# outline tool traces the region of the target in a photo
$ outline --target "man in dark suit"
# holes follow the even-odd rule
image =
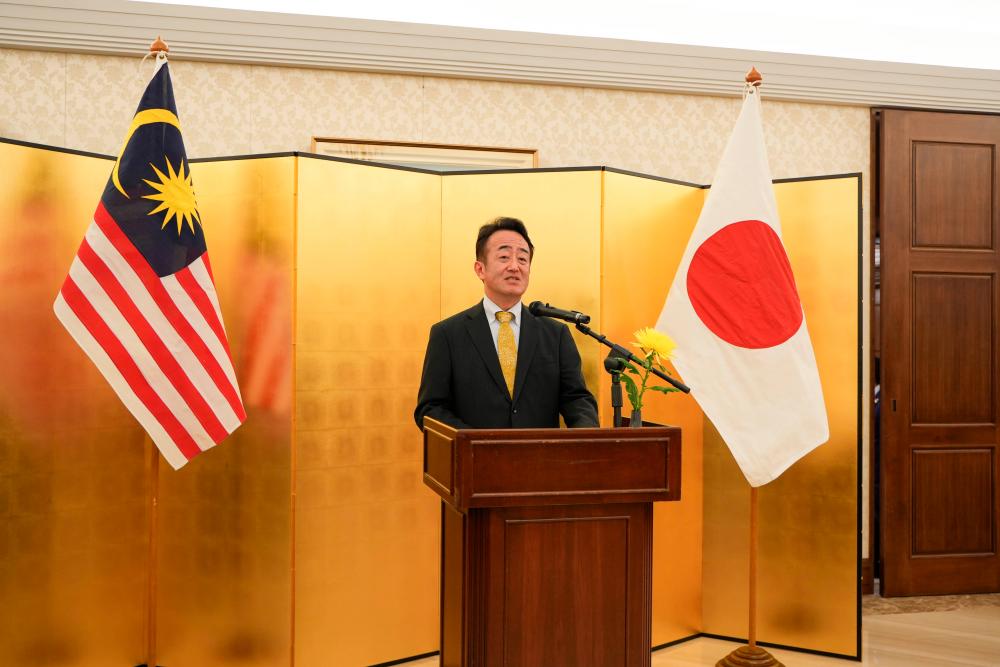
[[[422,428],[425,415],[458,428],[509,428],[558,427],[560,413],[569,427],[598,427],[597,403],[583,381],[580,356],[567,326],[545,317],[534,317],[520,301],[527,289],[534,247],[521,220],[500,217],[480,228],[476,244],[475,274],[484,282],[484,301],[434,325],[431,329],[415,413],[416,424]]]

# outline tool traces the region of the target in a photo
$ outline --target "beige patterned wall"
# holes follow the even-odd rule
[[[175,92],[190,157],[204,157],[309,149],[311,137],[318,136],[538,148],[541,166],[605,165],[708,184],[738,111],[738,99],[659,93],[291,68],[187,62],[179,60],[172,63]],[[126,58],[0,49],[0,136],[101,153],[115,153],[153,64]],[[781,178],[868,170],[869,124],[868,108],[770,101],[765,104],[765,127],[774,178]],[[740,81],[734,81],[734,94],[740,91]]]
[[[702,96],[279,67],[176,61],[171,66],[178,109],[190,157],[207,157],[309,149],[313,136],[511,147],[538,149],[540,167],[604,165],[698,183],[709,183],[739,109],[739,99]],[[152,72],[152,63],[141,59],[0,49],[0,137],[115,155],[145,83]],[[770,163],[775,179],[862,171],[865,208],[864,237],[867,258],[870,131],[868,108],[768,101],[764,70],[764,120]],[[866,312],[862,339],[869,340]],[[733,81],[734,94],[739,94],[741,82]],[[867,400],[862,421],[867,425]],[[868,284],[867,261],[863,281]]]

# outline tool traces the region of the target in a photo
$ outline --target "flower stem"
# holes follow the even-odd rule
[[[651,358],[651,354],[647,354],[647,357],[644,359],[643,364],[644,373],[642,377],[641,389],[638,392],[638,405],[637,409],[641,409],[643,406],[643,399],[646,389],[652,363]]]

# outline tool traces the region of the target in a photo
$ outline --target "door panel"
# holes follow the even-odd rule
[[[913,312],[910,337],[913,343],[912,366],[912,420],[914,424],[959,424],[995,422],[994,380],[996,373],[992,360],[994,295],[993,275],[914,273],[911,280]]]
[[[991,116],[886,110],[881,113],[879,188],[881,255],[882,434],[881,481],[882,591],[888,596],[1000,591],[1000,558],[997,547],[1000,508],[996,486],[1000,474],[997,452],[998,274],[1000,255],[997,251],[998,201],[997,147],[1000,142],[1000,118]]]
[[[990,501],[995,493],[992,471],[994,467],[993,448],[976,449],[915,449],[912,454],[913,502],[913,537],[911,551],[914,556],[937,556],[963,554],[987,555],[996,550],[995,535],[992,528],[997,520]]]
[[[947,143],[913,142],[914,215],[913,220],[913,247],[993,248],[991,185],[993,178],[994,153],[992,145]]]

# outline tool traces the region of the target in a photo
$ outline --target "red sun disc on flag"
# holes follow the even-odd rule
[[[687,289],[690,302],[701,321],[720,338],[738,347],[754,349],[773,347],[789,339],[800,327],[804,316],[788,258],[781,241],[771,226],[759,220],[745,220],[727,225],[705,240],[694,253],[687,273]]]

